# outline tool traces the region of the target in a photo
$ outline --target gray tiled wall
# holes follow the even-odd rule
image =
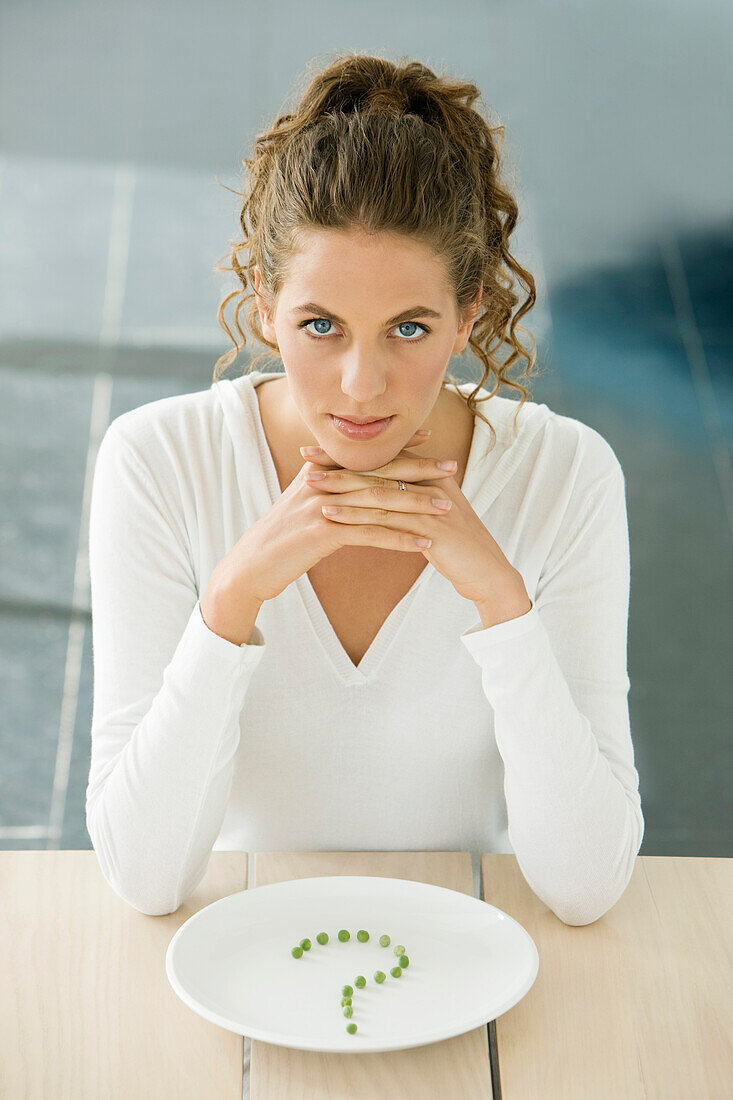
[[[279,104],[306,58],[339,45],[311,19],[300,43],[292,32],[276,54],[271,39],[283,13],[303,22],[297,6],[222,5],[229,29],[269,31],[264,55],[243,35],[242,86],[237,90],[219,55],[221,32],[200,6],[177,4],[176,39],[189,41],[185,73],[168,57],[153,65],[167,5],[130,9],[128,22],[101,5],[8,5],[0,16],[7,87],[17,90],[0,109],[0,699],[0,848],[88,848],[83,803],[89,765],[92,683],[86,529],[94,453],[108,422],[125,410],[166,395],[209,387],[215,358],[230,346],[216,322],[217,306],[229,283],[211,270],[236,230],[236,199],[215,178],[236,187],[235,171],[247,141]],[[568,186],[582,159],[578,147],[547,164],[548,140],[538,90],[539,40],[520,45],[530,17],[548,20],[539,5],[465,4],[451,45],[445,45],[443,6],[424,4],[418,27],[411,5],[397,6],[395,38],[379,45],[361,27],[358,7],[339,9],[346,46],[397,49],[472,75],[510,126],[510,137],[523,159],[517,253],[538,276],[543,298],[526,322],[540,342],[542,371],[533,388],[533,399],[594,426],[613,445],[626,474],[632,562],[629,656],[632,728],[646,824],[643,854],[732,856],[730,780],[733,481],[731,474],[733,415],[731,288],[733,264],[733,219],[715,205],[714,182],[705,193],[708,214],[696,227],[684,205],[676,221],[667,183],[659,192],[667,216],[634,227],[625,212],[634,189],[626,176],[617,205]],[[8,40],[32,62],[50,55],[54,22],[71,72],[57,98],[45,96],[9,52]],[[476,28],[503,30],[505,49],[492,55],[504,79],[498,81],[476,43]],[[524,48],[537,63],[527,97],[509,62]],[[127,80],[108,92],[93,43],[105,39],[108,63]],[[599,8],[583,33],[603,39],[607,15]],[[545,40],[551,57],[565,50],[546,23]],[[599,112],[604,91],[586,77]],[[320,2],[310,14],[333,15],[337,7]],[[641,160],[629,161],[643,194]]]

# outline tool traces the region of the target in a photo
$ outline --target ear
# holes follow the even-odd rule
[[[479,312],[483,293],[483,288],[482,286],[477,297],[464,313],[464,320],[457,332],[456,339],[452,350],[452,354],[460,355],[465,349],[468,343],[474,323]]]
[[[271,318],[269,309],[262,295],[262,285],[261,274],[259,269],[256,265],[253,270],[254,282],[253,288],[256,297],[263,335],[273,344],[277,344],[277,338]]]

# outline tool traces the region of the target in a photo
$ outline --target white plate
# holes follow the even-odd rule
[[[534,942],[525,929],[508,914],[470,895],[416,881],[372,876],[321,876],[284,881],[229,895],[195,913],[175,934],[166,953],[166,974],[176,994],[196,1013],[227,1030],[272,1044],[311,1051],[359,1053],[397,1050],[437,1042],[463,1033],[496,1018],[516,1004],[534,984],[540,959]],[[389,974],[398,961],[393,952],[394,945],[404,945],[410,962],[398,979]],[[352,1019],[345,1018],[341,1004],[343,984],[354,987]],[[307,936],[313,947],[296,960],[290,950]],[[381,986],[372,979],[377,969],[387,974]],[[345,927],[352,937],[344,944],[336,935]],[[367,943],[356,940],[360,928],[371,933]],[[330,942],[320,946],[315,935],[327,931]],[[391,937],[391,946],[381,947],[378,938],[385,933]],[[364,989],[355,986],[356,975],[367,977]],[[358,1024],[355,1035],[345,1031],[349,1022]]]

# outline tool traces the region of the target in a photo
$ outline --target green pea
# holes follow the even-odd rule
[[[300,958],[303,954],[303,950],[300,946],[295,946],[291,951],[291,955],[295,958]]]
[[[329,935],[325,932],[320,932],[316,937],[318,944],[324,945],[329,942]]]
[[[396,945],[393,949],[393,953],[397,956],[404,954],[406,949],[405,949],[404,945]]]
[[[386,975],[380,969],[374,973],[374,980],[379,984],[383,983],[386,979]]]
[[[346,1025],[346,1031],[351,1034],[356,1033],[357,1029],[357,1025],[353,1022]]]
[[[342,988],[342,996],[347,997],[351,997],[354,992],[353,987],[349,985],[344,985]]]
[[[355,978],[355,985],[359,988],[363,988],[366,984],[366,977],[360,975]]]
[[[357,933],[357,939],[361,942],[365,942],[369,941],[370,937],[368,930],[359,930]]]
[[[385,934],[379,937],[379,944],[383,947],[389,946],[391,942],[390,936]]]
[[[347,1005],[343,1007],[343,1015],[349,1019],[353,1015],[353,1009],[352,1005]]]
[[[300,947],[305,951],[311,950],[312,945],[310,939],[305,938],[300,941]]]
[[[404,954],[400,956],[399,961],[400,966],[404,969],[409,966],[409,957]]]
[[[394,966],[396,967],[391,968],[390,973],[394,978],[399,978],[403,972],[399,966]]]
[[[343,929],[338,932],[338,939],[342,942],[347,942],[350,938],[350,933],[347,929]]]

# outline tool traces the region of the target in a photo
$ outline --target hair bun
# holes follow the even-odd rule
[[[438,103],[441,94],[437,76],[420,62],[412,61],[398,68],[385,59],[369,56],[349,55],[339,59],[317,75],[306,90],[296,110],[297,115],[309,114],[313,118],[335,113],[375,112],[395,116],[414,114],[428,121],[439,121],[443,114]]]

